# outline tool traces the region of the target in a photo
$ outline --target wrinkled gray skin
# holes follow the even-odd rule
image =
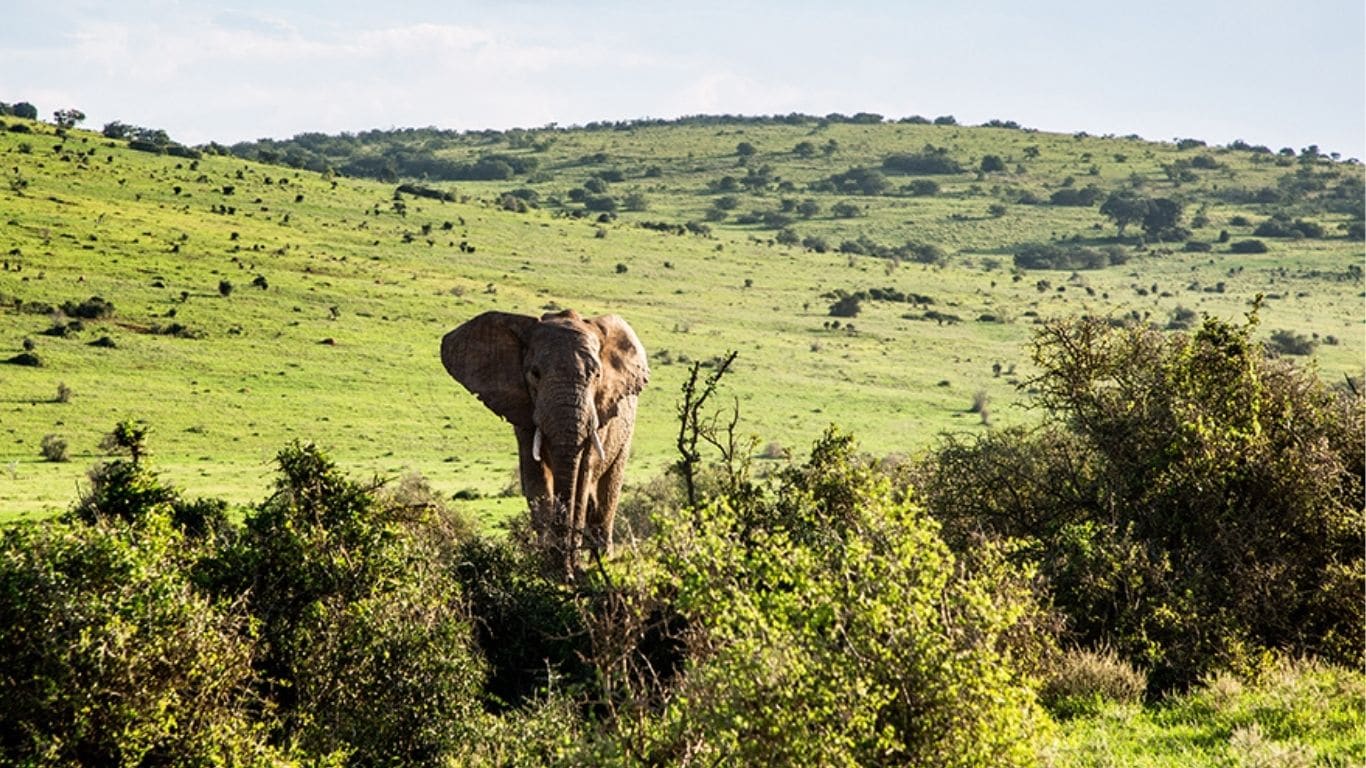
[[[441,356],[446,370],[494,412],[512,424],[518,442],[521,485],[530,505],[532,525],[541,543],[562,562],[566,579],[572,579],[577,571],[579,552],[585,544],[596,552],[611,554],[613,522],[636,417],[637,396],[650,377],[645,351],[628,323],[612,314],[584,319],[572,310],[537,317],[489,311],[459,326],[443,338]]]

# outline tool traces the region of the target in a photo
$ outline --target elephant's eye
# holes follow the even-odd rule
[[[539,368],[534,366],[528,369],[526,375],[528,380],[533,383],[539,381],[541,374]]]

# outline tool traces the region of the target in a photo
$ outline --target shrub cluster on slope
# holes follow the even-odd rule
[[[533,548],[471,536],[417,487],[396,494],[347,479],[313,446],[294,444],[279,454],[275,492],[236,525],[213,503],[185,501],[150,470],[142,452],[102,467],[89,496],[61,520],[10,528],[0,540],[0,692],[9,705],[0,712],[0,762],[437,765],[442,764],[695,764],[697,760],[782,764],[924,763],[967,765],[1029,764],[1040,715],[1026,665],[1016,658],[1036,610],[1026,582],[991,554],[966,571],[938,537],[935,523],[854,456],[851,439],[831,433],[773,487],[748,485],[695,510],[661,515],[657,536],[571,587],[548,578]],[[142,432],[124,442],[145,452]]]
[[[1360,660],[1366,566],[1362,554],[1365,411],[1360,393],[1330,388],[1310,373],[1269,357],[1252,336],[1256,313],[1245,326],[1209,319],[1193,334],[1167,334],[1145,327],[1116,328],[1101,319],[1084,319],[1048,325],[1033,346],[1041,374],[1030,383],[1049,416],[1041,428],[1002,430],[971,440],[948,440],[922,467],[922,491],[953,543],[966,548],[982,537],[1014,541],[1019,562],[1038,563],[1073,640],[1089,645],[1108,644],[1150,673],[1154,689],[1189,685],[1217,668],[1250,668],[1264,651],[1278,649],[1356,665]]]

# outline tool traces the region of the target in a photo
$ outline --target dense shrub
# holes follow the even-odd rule
[[[849,194],[880,195],[890,188],[890,184],[882,173],[874,169],[859,167],[853,167],[844,172],[830,176],[828,180],[831,186],[830,190]],[[813,189],[813,191],[827,191],[823,189]]]
[[[173,143],[166,146],[165,149],[166,154],[189,159],[201,159],[203,154],[200,150],[182,145]]]
[[[932,196],[940,193],[940,185],[935,181],[928,179],[916,179],[907,186],[907,191],[914,196]]]
[[[433,199],[445,202],[452,202],[457,199],[456,195],[452,192],[410,183],[405,183],[397,187],[395,193],[396,196],[401,193],[419,197]]]
[[[81,302],[67,301],[61,305],[62,312],[69,317],[96,320],[109,318],[114,315],[115,311],[113,304],[98,296],[93,296]]]
[[[1253,234],[1260,237],[1323,238],[1325,233],[1323,227],[1318,223],[1301,219],[1291,220],[1289,216],[1283,213],[1279,213],[1255,227]]]
[[[170,515],[173,502],[177,499],[176,490],[165,484],[144,462],[120,459],[93,467],[88,474],[89,489],[65,515],[67,519],[93,525],[101,521],[117,521],[129,524],[140,522],[149,515]]]
[[[160,765],[203,764],[266,764],[275,762],[265,740],[263,713],[248,684],[253,676],[249,620],[239,603],[215,602],[196,591],[184,569],[187,546],[164,515],[150,515],[136,528],[110,520],[88,525],[51,522],[10,527],[0,533],[0,657],[0,760],[7,764]]]
[[[433,530],[429,511],[379,503],[370,488],[349,480],[314,446],[296,443],[277,455],[280,474],[273,496],[249,514],[237,540],[204,569],[220,594],[245,596],[245,607],[259,624],[261,648],[256,661],[266,695],[278,705],[284,735],[318,754],[344,750],[362,762],[429,763],[456,749],[477,710],[484,665],[472,651],[470,625],[463,612],[460,589],[441,554],[454,551],[454,545],[414,533]]]
[[[165,150],[166,145],[145,139],[136,138],[129,141],[128,145],[130,149],[157,154],[162,154]]]
[[[832,215],[837,218],[855,218],[861,216],[863,212],[861,208],[857,205],[846,201],[842,201],[834,204],[831,209]]]
[[[945,264],[948,260],[948,253],[937,244],[925,242],[908,242],[896,250],[896,255],[902,258],[907,258],[918,263],[927,264]]]
[[[546,575],[533,549],[506,539],[469,538],[458,549],[454,570],[473,614],[478,617],[474,633],[489,668],[486,689],[486,705],[498,713],[524,705],[554,687],[582,695],[593,681],[583,617],[571,595]]]
[[[1012,575],[987,547],[969,568],[954,559],[923,511],[899,498],[879,473],[856,457],[851,439],[831,431],[815,445],[808,463],[785,471],[773,495],[733,492],[707,506],[665,522],[657,543],[657,576],[686,620],[688,663],[676,691],[643,738],[618,742],[637,746],[631,762],[654,764],[692,761],[779,765],[1008,765],[1033,763],[1032,736],[1039,719],[1027,677],[1017,664],[1032,655],[1027,622],[1035,615],[1023,575]]]
[[[1110,246],[1100,249],[1074,245],[1050,244],[1025,244],[1017,247],[1013,260],[1016,267],[1024,269],[1079,270],[1101,269],[1113,265],[1124,264],[1129,256],[1121,247]]]
[[[901,174],[954,174],[963,172],[963,166],[949,155],[947,149],[927,145],[921,152],[892,154],[882,161],[883,172]]]
[[[1230,244],[1230,252],[1241,254],[1254,254],[1267,253],[1269,249],[1265,242],[1259,240],[1250,239],[1237,241]]]
[[[591,195],[584,198],[583,202],[585,209],[591,211],[612,213],[616,211],[618,207],[616,200],[612,197],[607,195]]]
[[[119,121],[112,121],[104,125],[101,132],[106,138],[117,139],[124,139],[131,135],[136,127]]]
[[[1091,207],[1101,198],[1102,191],[1099,187],[1092,185],[1083,188],[1067,187],[1054,191],[1050,196],[1049,201],[1051,205],[1060,206]]]
[[[1167,330],[1189,330],[1200,317],[1199,313],[1192,309],[1179,305],[1173,310],[1170,320],[1167,325]]]
[[[1252,337],[1255,321],[1241,327],[1208,318],[1194,334],[1164,334],[1146,327],[1114,327],[1100,319],[1085,319],[1046,325],[1035,342],[1033,356],[1042,373],[1030,383],[1049,418],[1038,431],[1002,430],[967,441],[948,440],[925,466],[922,487],[928,505],[944,523],[948,540],[966,548],[980,535],[1017,541],[1019,560],[1038,563],[1074,641],[1093,647],[1107,643],[1131,662],[1150,669],[1154,688],[1188,684],[1215,668],[1253,663],[1263,648],[1311,653],[1352,665],[1359,661],[1365,564],[1361,553],[1366,408],[1360,395],[1330,389],[1312,374],[1268,358]]]
[[[40,451],[46,461],[53,462],[69,462],[68,444],[66,440],[55,434],[47,434],[42,439],[40,445]]]
[[[841,293],[830,306],[828,312],[830,316],[843,318],[856,317],[861,311],[861,300],[858,295]]]
[[[1190,231],[1181,225],[1185,204],[1179,200],[1166,198],[1154,198],[1147,201],[1147,210],[1140,221],[1146,238],[1152,241],[1173,241],[1184,240],[1190,236]]]
[[[984,173],[999,172],[1004,172],[1006,169],[1005,161],[998,155],[988,154],[982,157],[978,169]]]
[[[1285,329],[1280,329],[1272,332],[1266,345],[1270,351],[1277,354],[1282,354],[1303,356],[1312,354],[1317,346],[1316,341],[1302,334]]]

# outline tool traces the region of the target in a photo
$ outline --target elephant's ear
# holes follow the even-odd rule
[[[589,321],[601,335],[601,360],[603,367],[603,381],[598,396],[598,408],[602,414],[609,416],[615,411],[616,404],[622,397],[638,394],[649,381],[649,372],[647,355],[639,339],[625,320],[615,315],[606,315],[593,318]]]
[[[532,317],[502,312],[490,311],[473,318],[445,335],[441,347],[441,358],[446,370],[491,410],[515,426],[531,429],[535,426],[532,419],[533,403],[525,382],[522,366],[523,340],[538,321]]]

